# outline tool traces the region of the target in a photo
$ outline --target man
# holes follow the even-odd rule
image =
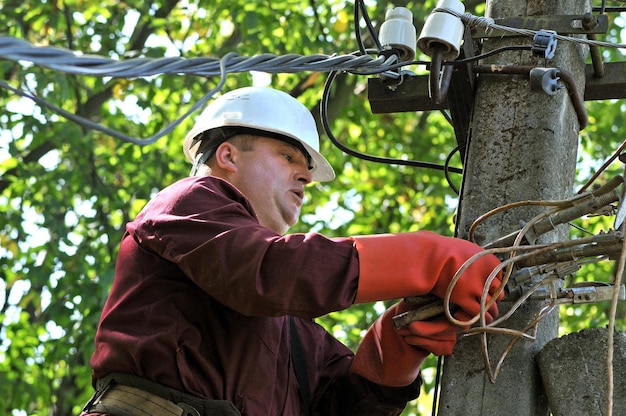
[[[442,318],[426,322],[415,322],[399,331],[392,326],[392,317],[408,309],[402,301],[392,307],[371,327],[355,355],[313,322],[313,318],[360,303],[433,293],[443,298],[455,271],[481,249],[470,242],[423,232],[332,239],[316,233],[284,234],[298,221],[307,183],[334,179],[334,172],[320,152],[316,125],[309,111],[290,95],[272,89],[251,87],[228,92],[208,106],[184,140],[184,153],[193,164],[192,175],[162,190],[127,227],[118,256],[115,279],[101,318],[92,361],[94,385],[98,391],[84,409],[84,414],[133,415],[396,415],[420,393],[420,366],[428,354],[451,355],[459,328]],[[462,274],[450,299],[459,309],[459,318],[479,314],[483,284],[499,261],[492,255],[480,257]],[[488,320],[498,314],[495,303],[489,308]],[[494,294],[500,282],[497,278],[491,285],[490,294]]]

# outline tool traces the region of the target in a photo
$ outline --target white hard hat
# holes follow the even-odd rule
[[[319,152],[319,137],[316,125],[313,117],[309,110],[295,98],[284,92],[265,87],[245,87],[225,93],[208,106],[201,114],[193,127],[184,138],[183,149],[186,157],[191,163],[196,164],[196,159],[201,146],[202,139],[207,137],[204,133],[212,130],[233,127],[240,128],[244,131],[255,131],[268,133],[268,137],[281,139],[301,145],[311,158],[311,172],[313,181],[330,181],[336,176],[329,162]]]

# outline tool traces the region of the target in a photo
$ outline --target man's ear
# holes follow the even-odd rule
[[[238,153],[239,149],[230,142],[226,141],[219,145],[215,152],[215,161],[216,167],[222,170],[233,173],[238,171],[237,167]]]

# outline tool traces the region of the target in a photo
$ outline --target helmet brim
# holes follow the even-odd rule
[[[335,178],[335,174],[334,170],[328,161],[321,154],[306,143],[301,142],[304,147],[307,151],[311,157],[313,163],[313,167],[310,171],[312,175],[312,180],[318,182],[324,182],[333,180]]]

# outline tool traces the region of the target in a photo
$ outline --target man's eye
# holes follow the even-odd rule
[[[287,154],[283,154],[284,158],[288,161],[291,162],[293,158],[291,155]]]

